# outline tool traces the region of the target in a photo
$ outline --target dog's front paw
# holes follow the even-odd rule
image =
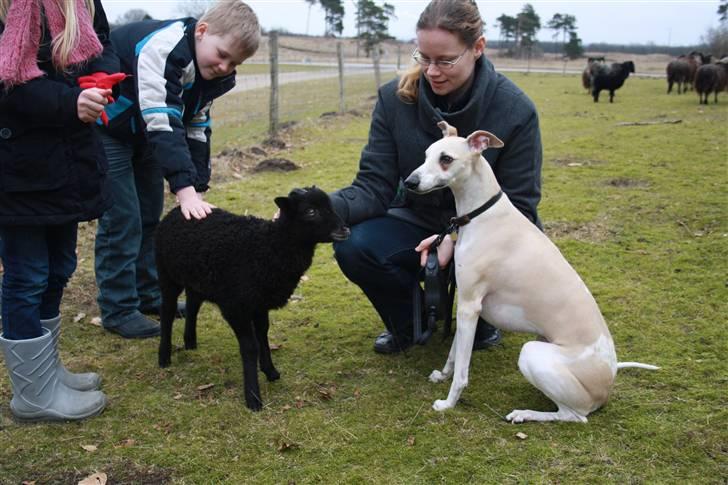
[[[433,409],[437,411],[444,411],[453,407],[449,404],[447,400],[436,400],[433,404]]]
[[[429,380],[434,383],[444,382],[447,378],[447,376],[440,371],[438,370],[433,370],[429,377]]]

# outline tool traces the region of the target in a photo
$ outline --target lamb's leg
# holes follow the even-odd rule
[[[200,294],[186,288],[186,305],[185,328],[184,335],[185,349],[197,349],[196,329],[197,316],[204,299]]]
[[[612,90],[610,90],[610,103],[613,103],[614,93],[614,91]]]
[[[222,303],[219,305],[223,316],[232,328],[237,338],[243,366],[243,379],[245,399],[247,407],[254,411],[258,411],[262,409],[262,401],[260,397],[260,392],[258,378],[258,343],[253,326],[251,314],[243,309],[239,304],[233,303]]]
[[[595,89],[593,89],[592,92],[593,99],[595,103],[597,103],[599,99],[599,90]]]
[[[162,268],[158,268],[158,278],[162,302],[160,309],[160,340],[158,354],[158,360],[159,366],[163,368],[169,366],[171,362],[171,339],[173,323],[177,309],[177,299],[182,291],[182,287],[176,284],[169,279]]]
[[[274,366],[271,355],[268,338],[269,322],[269,315],[268,311],[260,311],[255,314],[253,320],[254,325],[259,348],[259,359],[261,371],[266,375],[268,381],[274,381],[279,379],[280,375]]]

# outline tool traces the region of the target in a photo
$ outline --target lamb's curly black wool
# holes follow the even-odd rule
[[[203,220],[185,220],[178,208],[172,210],[162,221],[157,230],[155,251],[162,299],[159,365],[164,368],[171,363],[171,333],[177,298],[183,289],[186,293],[187,305],[184,340],[186,349],[196,348],[196,317],[203,300],[216,303],[238,338],[243,365],[246,405],[256,411],[262,407],[257,376],[257,360],[268,380],[277,380],[279,375],[272,362],[267,338],[269,310],[284,306],[304,273],[311,265],[316,244],[348,238],[349,230],[333,210],[328,195],[318,188],[294,189],[287,197],[279,197],[274,200],[280,209],[280,217],[274,222],[251,216],[239,216],[216,208]]]

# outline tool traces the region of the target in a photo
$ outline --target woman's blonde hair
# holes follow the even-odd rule
[[[218,0],[218,2],[205,12],[199,20],[207,24],[209,33],[213,35],[231,35],[235,42],[235,46],[246,59],[253,55],[258,49],[261,37],[260,26],[257,16],[250,6],[240,0]]]
[[[68,59],[71,53],[75,48],[80,36],[76,8],[76,2],[73,0],[57,0],[61,6],[62,11],[66,22],[63,32],[52,39],[52,53],[55,67],[61,70],[65,70],[68,66]],[[4,23],[12,0],[0,0],[0,20]],[[93,0],[84,0],[92,20],[94,18],[95,8]]]
[[[483,33],[483,22],[476,3],[471,0],[432,0],[421,14],[416,27],[416,31],[425,30],[442,29],[455,35],[468,47],[473,47]],[[415,65],[402,75],[399,82],[397,94],[400,99],[408,103],[415,103],[418,95],[419,81],[423,68],[419,65]]]

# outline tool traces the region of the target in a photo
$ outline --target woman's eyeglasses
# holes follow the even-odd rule
[[[416,49],[413,51],[412,57],[416,63],[426,68],[434,64],[438,69],[443,70],[449,70],[453,68],[460,60],[468,50],[467,48],[457,57],[452,59],[446,60],[436,60],[434,61],[424,56]]]

